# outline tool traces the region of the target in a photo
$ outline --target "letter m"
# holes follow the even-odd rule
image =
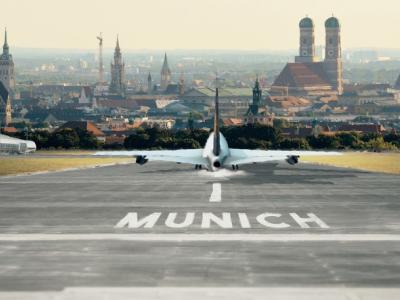
[[[160,218],[161,214],[160,212],[153,213],[141,219],[138,219],[138,214],[135,212],[130,212],[115,225],[114,228],[122,228],[126,226],[129,228],[139,228],[143,226],[143,228],[152,228],[158,220]]]

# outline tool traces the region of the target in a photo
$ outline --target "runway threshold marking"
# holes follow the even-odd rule
[[[221,194],[222,192],[221,183],[213,183],[212,188],[212,192],[210,196],[209,202],[221,202]]]
[[[380,242],[384,241],[393,242],[400,242],[400,235],[396,234],[0,234],[0,241],[14,241],[18,242],[29,241],[56,241],[67,240],[71,241],[92,240],[110,240],[133,241],[145,241],[174,242],[185,241],[189,242],[200,241],[208,242],[213,241],[235,241],[258,242],[262,241],[269,242],[330,242],[334,241],[341,242]]]

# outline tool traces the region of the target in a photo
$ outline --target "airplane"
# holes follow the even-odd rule
[[[325,155],[342,155],[338,152],[306,151],[293,151],[236,149],[229,148],[227,141],[219,129],[219,112],[218,87],[216,88],[215,103],[214,127],[203,149],[158,150],[142,151],[103,151],[97,152],[93,155],[100,156],[127,156],[136,157],[136,164],[143,165],[150,161],[165,161],[195,165],[195,169],[201,169],[204,167],[210,171],[216,171],[222,168],[231,168],[238,171],[240,165],[266,162],[281,161],[285,161],[292,166],[298,164],[300,156]]]
[[[15,138],[2,134],[0,134],[0,153],[8,153],[25,154],[37,151],[36,150],[36,145],[34,141],[18,139],[19,138]]]

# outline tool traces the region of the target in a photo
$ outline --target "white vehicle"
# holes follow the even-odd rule
[[[8,153],[21,154],[25,154],[30,153],[36,151],[36,146],[35,142],[11,137],[6,135],[0,134],[0,153]]]
[[[166,161],[191,164],[195,165],[196,170],[204,167],[210,171],[215,171],[221,168],[228,167],[238,171],[239,165],[275,161],[285,161],[291,165],[294,165],[298,163],[300,156],[315,155],[341,155],[337,152],[304,151],[259,150],[237,149],[229,148],[227,141],[223,135],[219,130],[219,115],[218,88],[216,88],[214,126],[214,130],[210,135],[203,150],[202,149],[162,150],[148,151],[101,151],[93,154],[103,156],[129,156],[136,157],[136,163],[142,165],[150,161]]]

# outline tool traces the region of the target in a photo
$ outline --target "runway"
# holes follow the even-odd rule
[[[302,164],[295,166],[284,164],[264,164],[250,165],[237,172],[225,170],[216,174],[194,170],[191,166],[152,162],[142,166],[133,164],[82,170],[12,177],[0,177],[0,299],[86,299],[92,297],[100,299],[181,299],[215,299],[264,299],[267,293],[270,299],[321,299],[321,294],[326,299],[400,299],[400,176]]]

